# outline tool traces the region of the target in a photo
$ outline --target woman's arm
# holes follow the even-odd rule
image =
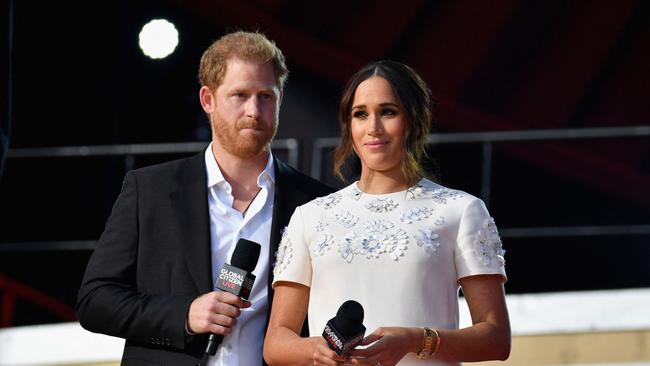
[[[337,360],[342,362],[346,358],[337,356],[327,345],[322,337],[301,338],[299,334],[307,311],[309,300],[309,287],[300,284],[289,282],[278,282],[275,287],[274,299],[268,328],[264,344],[264,359],[270,365],[280,364],[285,365],[337,365]]]
[[[470,311],[473,325],[459,330],[438,330],[441,338],[440,346],[435,357],[442,360],[451,360],[465,362],[492,360],[506,360],[510,355],[511,337],[509,319],[506,305],[502,279],[501,275],[478,275],[461,278],[460,283]]]
[[[437,329],[440,336],[440,342],[433,358],[441,360],[459,362],[468,362],[492,360],[504,360],[509,357],[511,340],[510,328],[502,281],[502,277],[498,275],[478,275],[459,279],[469,307],[473,325],[467,328],[450,330]],[[377,341],[373,345],[365,349],[352,351],[353,363],[360,365],[374,365],[378,362],[385,366],[394,365],[409,352],[417,352],[422,348],[423,332],[421,328],[390,327],[392,328],[380,328],[375,331],[364,340],[364,345]]]

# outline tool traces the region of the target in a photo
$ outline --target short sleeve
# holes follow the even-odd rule
[[[494,219],[490,216],[482,200],[474,197],[471,202],[466,206],[459,221],[457,241],[457,246],[455,254],[455,261],[458,275],[458,279],[468,276],[486,274],[499,274],[506,280],[504,252],[502,245]]]
[[[312,274],[311,260],[307,242],[304,233],[304,223],[301,208],[297,207],[290,220],[289,224],[284,230],[282,237],[276,256],[276,262],[273,271],[274,275],[273,288],[275,288],[276,283],[280,281],[285,281],[298,283],[309,287],[311,286]]]

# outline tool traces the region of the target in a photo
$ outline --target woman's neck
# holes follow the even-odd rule
[[[362,168],[362,173],[357,187],[365,193],[374,194],[384,194],[402,191],[410,187],[414,182],[410,182],[399,169],[382,172]]]

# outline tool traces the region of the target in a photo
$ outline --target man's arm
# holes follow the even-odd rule
[[[160,294],[156,295],[139,292],[136,284],[139,238],[139,221],[138,182],[135,173],[130,172],[126,176],[121,192],[114,206],[106,227],[88,264],[78,295],[76,310],[81,325],[88,330],[124,338],[141,343],[182,349],[185,345],[185,323],[193,297],[180,295]],[[152,276],[163,275],[151,273]]]

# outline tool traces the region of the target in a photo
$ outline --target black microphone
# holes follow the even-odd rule
[[[246,300],[249,296],[256,277],[252,273],[258,261],[261,248],[260,244],[242,238],[237,242],[236,247],[232,255],[230,264],[225,263],[222,267],[215,283],[215,287],[219,289],[236,295]],[[205,352],[204,361],[206,360],[208,355],[213,356],[223,339],[224,335],[210,334]]]
[[[322,335],[325,339],[329,347],[339,355],[347,352],[358,345],[363,340],[366,329],[363,324],[364,312],[363,307],[357,302],[353,300],[348,300],[341,305],[337,312],[336,316],[328,321]]]

